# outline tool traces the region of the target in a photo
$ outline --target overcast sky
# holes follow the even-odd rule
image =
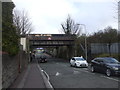
[[[92,33],[105,28],[108,26],[112,26],[112,27],[117,29],[118,28],[117,19],[114,18],[117,18],[117,1],[115,0],[12,0],[16,6],[16,8],[14,9],[22,10],[24,9],[28,14],[31,19],[32,22],[34,27],[34,31],[31,33],[48,34],[58,34],[62,33],[61,30],[61,23],[63,23],[66,19],[69,13],[72,19],[74,19],[76,23],[80,24],[84,24],[86,25],[86,29],[87,33]],[[86,30],[82,30],[82,33],[86,32],[84,31]]]

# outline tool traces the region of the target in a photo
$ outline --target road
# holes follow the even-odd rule
[[[49,61],[46,63],[41,63],[39,64],[42,69],[49,75],[51,84],[52,84],[54,88],[118,88],[120,84],[120,80],[118,78],[120,77],[115,76],[107,77],[106,75],[99,73],[91,73],[88,68],[79,68],[71,67],[68,61],[69,60],[65,60],[52,58],[47,60]]]

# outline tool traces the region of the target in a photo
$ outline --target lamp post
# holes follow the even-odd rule
[[[85,33],[85,50],[84,48],[85,51],[85,56],[87,61],[87,44],[86,31],[86,25],[84,24],[76,24],[78,25],[82,25],[84,27]]]

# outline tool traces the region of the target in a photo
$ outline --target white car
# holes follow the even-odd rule
[[[71,66],[80,67],[88,67],[88,64],[86,60],[82,57],[74,57],[70,59],[70,64]]]

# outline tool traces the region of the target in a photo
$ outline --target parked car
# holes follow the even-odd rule
[[[120,62],[114,58],[110,57],[98,57],[100,58],[96,58],[91,61],[91,71],[93,72],[98,71],[102,73],[104,73],[108,76],[115,75],[120,75]]]
[[[70,60],[70,64],[71,66],[80,67],[88,67],[88,64],[86,60],[82,57],[72,57]]]

